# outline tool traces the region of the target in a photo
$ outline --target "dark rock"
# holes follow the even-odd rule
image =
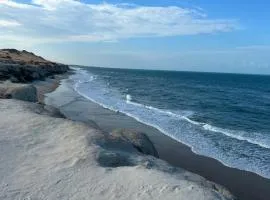
[[[0,65],[0,80],[6,80],[11,78],[12,77],[16,78],[19,82],[24,83],[31,82],[35,80],[44,80],[46,77],[51,76],[55,74],[59,74],[67,72],[69,68],[67,66],[57,65],[53,67],[46,67],[42,66],[38,67],[31,65],[10,64],[5,64],[3,63],[1,64]]]
[[[133,145],[133,147],[139,151],[140,152],[147,155],[151,155],[158,158],[158,153],[153,144],[147,136],[147,135],[143,133],[130,130],[122,129],[118,130],[116,130],[111,133],[111,136],[115,138],[119,138]]]
[[[55,76],[54,75],[50,75],[49,77],[48,75],[48,78],[53,79],[55,79]]]
[[[33,72],[32,74],[32,78],[35,80],[37,80],[41,78],[40,74],[37,72]]]
[[[10,53],[14,53],[19,54],[19,51],[15,49],[2,49],[2,50]]]
[[[97,138],[94,143],[102,148],[102,151],[97,152],[96,159],[99,164],[104,167],[111,167],[130,166],[134,166],[139,164],[146,168],[152,168],[155,164],[150,160],[159,156],[154,146],[145,134],[138,132],[129,130],[121,129],[122,130],[117,130],[108,135],[104,133]],[[140,156],[141,154],[155,156],[153,157],[144,157]]]
[[[1,94],[0,97],[3,98],[8,99],[12,99],[12,95],[8,93],[4,93],[6,94]]]
[[[12,76],[10,79],[11,82],[15,83],[19,83],[19,81],[16,77]]]
[[[49,105],[44,105],[44,109],[48,114],[50,116],[58,118],[65,118],[65,116],[61,113],[59,109]]]
[[[95,143],[102,148],[112,152],[118,152],[122,151],[128,153],[134,153],[134,154],[138,153],[138,150],[135,148],[134,148],[133,144],[129,142],[121,137],[114,137],[110,135],[106,135],[102,138],[99,138]]]
[[[30,108],[32,112],[34,112],[41,115],[45,115],[57,118],[65,118],[65,116],[61,113],[59,109],[52,106],[47,105],[40,103],[36,103],[38,104],[33,104],[29,105]]]
[[[10,98],[15,99],[32,102],[37,102],[38,100],[37,93],[37,89],[32,85],[19,85],[21,86],[12,87],[8,87],[1,96],[4,98]]]
[[[104,151],[100,151],[97,155],[97,157],[96,158],[99,164],[104,167],[113,167],[130,166],[134,166],[134,164],[129,160],[129,156],[125,155],[125,153],[123,152],[116,152]]]
[[[23,51],[19,51],[15,49],[2,49],[0,52],[0,80],[5,80],[12,79],[17,81],[11,81],[14,82],[27,83],[36,80],[43,80],[47,77],[52,76],[56,74],[61,74],[67,72],[70,68],[66,65],[60,64],[53,62],[48,61],[43,58],[32,53],[28,52],[24,50]]]

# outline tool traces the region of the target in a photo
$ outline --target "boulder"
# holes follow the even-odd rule
[[[11,75],[10,81],[14,83],[19,83],[20,82],[16,77],[12,76]]]
[[[44,110],[47,115],[58,118],[65,118],[64,113],[63,115],[59,109],[49,105],[44,105]]]
[[[1,85],[0,90],[0,98],[4,98],[15,99],[32,102],[37,102],[38,100],[37,94],[37,90],[33,85],[29,84],[17,84],[7,83],[9,84],[5,84]]]
[[[139,132],[131,130],[124,129],[120,129],[112,132],[111,135],[114,138],[118,138],[123,140],[131,144],[138,151],[143,154],[150,155],[158,158],[159,157],[158,153],[153,144],[150,140],[146,134]]]
[[[134,166],[133,162],[130,160],[128,155],[127,155],[123,152],[115,152],[107,151],[103,150],[103,151],[98,152],[97,157],[96,156],[97,162],[101,165],[99,166],[108,167],[113,167],[130,166]]]
[[[138,165],[139,162],[141,166],[143,166],[151,168],[151,163],[147,162],[150,159],[155,157],[158,158],[158,154],[154,146],[147,136],[143,133],[124,129],[114,130],[111,134],[104,133],[97,138],[96,138],[94,143],[104,150],[96,154],[96,158],[97,162],[102,166],[107,167],[133,166]],[[145,160],[141,158],[142,153],[144,155],[150,155],[154,157],[150,157]]]

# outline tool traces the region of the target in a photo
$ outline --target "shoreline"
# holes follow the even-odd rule
[[[270,195],[270,180],[262,177],[252,172],[249,172],[233,168],[226,166],[219,161],[205,156],[202,156],[192,152],[191,148],[186,145],[175,140],[164,134],[155,128],[140,122],[124,114],[115,112],[102,107],[98,104],[87,99],[81,96],[74,91],[69,93],[70,96],[74,95],[74,99],[66,105],[64,103],[60,106],[54,105],[60,109],[67,118],[77,121],[82,121],[87,123],[91,121],[92,124],[93,120],[104,132],[111,132],[115,129],[121,127],[121,128],[134,129],[146,133],[155,146],[161,159],[166,161],[174,166],[179,167],[204,177],[209,180],[219,184],[225,187],[237,197],[237,198],[245,200],[251,200],[255,199],[260,200],[267,200]],[[57,89],[54,93],[56,96],[48,95],[47,99],[49,99],[47,103],[50,105],[50,98],[57,98]],[[87,111],[82,107],[87,108]]]
[[[56,76],[52,79],[48,78],[44,81],[42,81],[38,80],[33,82],[32,84],[36,87],[37,91],[37,95],[39,103],[45,104],[46,93],[47,94],[53,92],[58,88],[61,83],[61,80],[63,80],[69,77],[69,75],[73,72],[66,72],[66,73],[59,75],[54,75]]]
[[[99,200],[110,199],[124,200],[129,199],[161,199],[172,200],[180,198],[194,200],[202,199],[215,200],[234,200],[233,195],[223,187],[202,177],[182,169],[176,168],[161,160],[154,157],[155,148],[149,139],[138,132],[127,131],[122,133],[117,131],[112,134],[106,134],[89,119],[80,123],[78,119],[70,120],[68,116],[61,116],[62,112],[46,103],[46,97],[44,103],[36,103],[12,99],[0,99],[0,131],[1,155],[0,169],[1,187],[0,198],[13,200],[19,198],[27,199],[31,198],[66,199],[95,199]],[[31,83],[39,85],[38,91],[49,96],[55,93],[60,89],[66,89],[57,79]],[[59,102],[68,100],[73,100],[74,96],[60,96]],[[45,93],[54,90],[51,94]],[[75,109],[71,105],[69,109]],[[131,140],[125,140],[129,136]],[[153,151],[148,154],[148,150]]]
[[[113,111],[103,107],[97,103],[85,98],[76,92],[68,83],[68,78],[72,71],[59,75],[55,75],[45,80],[37,80],[28,84],[12,84],[14,88],[19,91],[19,99],[24,100],[22,97],[30,95],[33,102],[38,101],[38,103],[34,103],[30,106],[33,112],[43,115],[47,115],[55,118],[59,117],[64,120],[69,119],[71,123],[82,122],[88,125],[90,129],[100,131],[111,135],[117,129],[124,129],[128,132],[145,133],[153,145],[159,156],[161,162],[165,161],[174,167],[179,167],[180,170],[184,169],[187,173],[191,172],[194,179],[198,175],[208,179],[206,180],[200,179],[205,185],[209,181],[213,181],[212,189],[222,194],[228,190],[240,200],[267,200],[267,197],[270,196],[270,191],[267,191],[270,186],[270,180],[264,178],[251,172],[247,172],[225,166],[220,162],[214,159],[204,156],[199,155],[193,152],[190,147],[169,137],[154,127],[143,123],[125,114]],[[5,105],[14,104],[13,100],[7,101],[3,101]],[[120,145],[119,149],[127,154],[131,152],[125,152],[125,148]],[[115,158],[106,158],[102,161],[106,163]],[[141,165],[139,160],[135,165]],[[219,185],[223,186],[227,189],[222,189]],[[163,170],[163,166],[157,166]],[[22,102],[23,110],[25,105]],[[28,91],[27,95],[23,92]],[[19,100],[18,104],[21,106]],[[136,157],[136,152],[134,156]]]

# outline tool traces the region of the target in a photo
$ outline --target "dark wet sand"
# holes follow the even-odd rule
[[[138,130],[146,133],[154,144],[159,154],[161,159],[165,160],[171,164],[185,169],[200,175],[214,182],[224,186],[238,198],[236,199],[245,200],[270,200],[270,180],[262,177],[253,173],[227,167],[218,161],[210,158],[193,153],[189,147],[170,138],[156,129],[141,123],[123,114],[114,112],[104,108],[80,96],[70,89],[66,88],[63,90],[58,92],[50,101],[49,97],[47,103],[56,105],[57,104],[62,105],[60,109],[66,116],[68,118],[79,121],[83,121],[93,125],[93,121],[102,129],[107,132],[111,131],[118,128],[125,128]],[[70,102],[70,103],[63,105],[66,102]]]
[[[56,74],[52,80],[52,78],[48,78],[44,81],[34,81],[33,84],[37,89],[38,100],[40,103],[44,103],[45,94],[48,93],[53,92],[59,85],[62,79],[64,79],[68,77],[71,73],[72,72],[68,72],[63,74],[57,75]]]

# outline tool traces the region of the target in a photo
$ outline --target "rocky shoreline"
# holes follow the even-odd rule
[[[37,80],[44,80],[48,77],[52,77],[56,74],[62,74],[68,71],[69,67],[65,65],[53,62],[47,60],[30,52],[24,51],[19,51],[15,49],[2,49],[0,52],[0,81],[10,80],[11,82],[18,83],[28,83]]]
[[[55,79],[57,75],[61,75],[70,71],[69,66],[49,61],[43,58],[25,50],[21,51],[14,49],[1,49],[0,52],[0,98],[10,98],[27,101],[34,102],[42,102],[42,95],[40,95],[40,88],[33,81],[44,81],[46,78]]]

